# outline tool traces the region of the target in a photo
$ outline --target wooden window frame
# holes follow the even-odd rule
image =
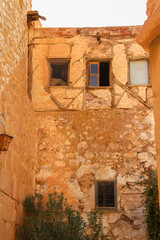
[[[88,59],[88,81],[87,88],[111,88],[111,80],[112,76],[111,67],[111,63],[112,59],[108,58],[110,59]],[[103,62],[109,63],[109,86],[99,86],[100,70],[100,63]],[[93,64],[94,63],[98,64],[98,86],[90,86],[90,78],[91,80],[90,76],[95,74],[91,74],[91,64]]]
[[[90,61],[89,64],[89,86],[92,87],[99,87],[99,80],[100,66],[100,62],[92,61]],[[91,76],[98,76],[98,86],[90,86],[91,78]],[[98,74],[91,74],[91,64],[97,64],[98,66]]]
[[[95,208],[101,210],[117,210],[117,179],[112,179],[114,180],[96,180],[95,183]],[[114,184],[114,198],[115,206],[113,207],[99,207],[98,204],[98,183],[99,183],[101,182],[105,183],[104,182],[108,183],[109,182],[113,182]]]

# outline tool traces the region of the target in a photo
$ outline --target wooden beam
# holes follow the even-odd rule
[[[27,22],[38,21],[40,19],[44,20],[45,22],[46,18],[44,17],[39,15],[38,12],[39,11],[28,11],[27,14]]]

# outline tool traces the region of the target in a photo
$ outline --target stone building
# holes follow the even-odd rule
[[[58,192],[63,192],[71,204],[80,210],[85,219],[87,213],[96,208],[102,210],[104,215],[103,220],[104,231],[109,239],[145,239],[145,229],[142,223],[142,209],[132,210],[141,204],[143,188],[136,183],[146,168],[155,165],[155,156],[156,152],[154,138],[153,99],[149,71],[149,62],[148,55],[135,41],[136,37],[140,30],[140,26],[130,27],[88,28],[77,29],[73,28],[50,29],[40,28],[30,28],[29,47],[29,70],[30,74],[29,83],[29,90],[38,123],[38,158],[36,174],[36,190],[44,194],[52,192],[55,187]]]
[[[160,146],[160,115],[159,111],[160,97],[160,84],[159,80],[160,70],[159,66],[160,64],[160,55],[159,51],[160,45],[160,36],[159,38],[160,30],[160,1],[158,0],[149,0],[147,4],[147,10],[148,18],[144,24],[138,37],[137,36],[137,41],[150,55],[151,76],[153,88],[154,106],[155,129],[156,146],[157,150],[157,170],[158,174],[159,196],[159,203],[160,201]]]
[[[96,208],[102,210],[104,214],[103,221],[104,231],[108,238],[117,240],[124,239],[145,239],[145,228],[142,222],[142,208],[133,209],[141,204],[143,188],[136,183],[140,175],[150,166],[155,166],[155,148],[153,110],[153,100],[149,70],[149,62],[148,55],[135,40],[140,30],[140,26],[130,27],[94,28],[62,28],[56,29],[34,28],[35,24],[29,23],[27,28],[27,10],[31,10],[31,0],[4,0],[1,9],[1,23],[2,30],[0,34],[2,41],[0,100],[0,119],[5,125],[7,134],[13,137],[7,152],[0,151],[0,235],[2,240],[15,240],[15,228],[20,222],[23,212],[22,202],[26,195],[37,191],[45,194],[52,192],[55,187],[58,192],[63,192],[68,199],[82,214],[85,218],[87,213]],[[1,134],[4,127],[0,125]]]
[[[37,137],[35,113],[32,105],[27,94],[27,67],[28,63],[27,26],[27,10],[31,9],[31,0],[3,0],[0,4],[0,46],[2,51],[0,53],[0,120],[5,124],[6,134],[11,135],[13,138],[10,144],[8,151],[0,151],[0,240],[11,240],[15,239],[15,228],[22,218],[23,210],[22,202],[26,195],[29,194],[34,193],[35,185],[35,169],[37,157],[37,152],[36,148],[37,144]],[[4,131],[2,124],[0,124],[0,134]]]

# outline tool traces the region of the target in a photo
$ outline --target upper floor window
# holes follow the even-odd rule
[[[149,76],[148,63],[148,59],[142,59],[138,60],[130,60],[130,85],[148,85],[149,83]]]
[[[96,203],[96,207],[99,208],[115,209],[117,206],[117,191],[116,180],[110,180],[106,181],[96,181],[95,184]]]
[[[68,85],[69,71],[69,61],[61,60],[53,60],[55,61],[50,61],[51,71],[51,75],[50,86],[66,86]]]
[[[93,62],[89,62],[89,86],[94,87],[101,87],[110,86],[109,76],[110,74],[110,62],[95,62],[91,61]]]

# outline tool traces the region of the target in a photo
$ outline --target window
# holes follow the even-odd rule
[[[148,59],[143,59],[141,60],[130,60],[130,84],[133,85],[148,85],[149,83],[149,78],[148,63]]]
[[[117,193],[116,188],[117,188],[116,184],[116,180],[111,180],[107,181],[96,181],[95,184],[95,189],[96,203],[96,207],[99,208],[116,209],[117,205]]]
[[[110,86],[109,78],[110,64],[109,62],[89,62],[89,86],[94,87],[101,87]]]
[[[50,86],[67,86],[68,84],[68,76],[69,74],[68,75],[69,70],[68,72],[69,66],[69,61],[57,60],[53,61],[50,61],[51,71],[51,75]]]

